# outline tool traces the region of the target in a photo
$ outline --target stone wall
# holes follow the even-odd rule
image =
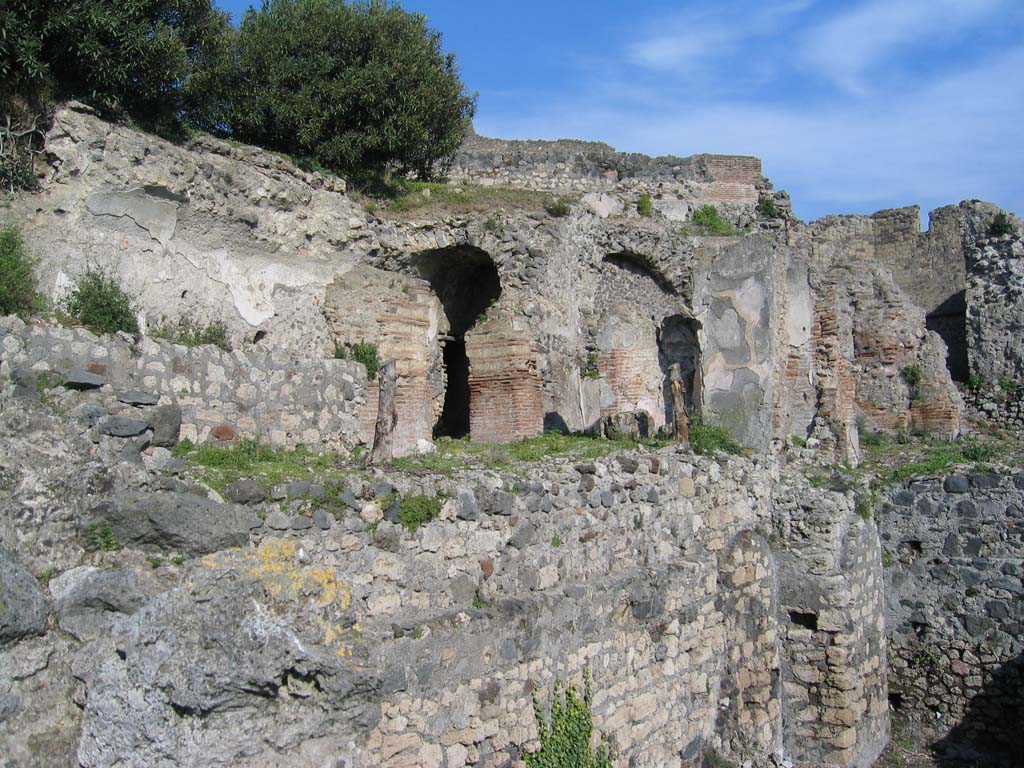
[[[878,511],[886,566],[887,610],[890,629],[890,699],[898,718],[919,724],[938,739],[946,759],[990,765],[1016,765],[1024,751],[1021,729],[1022,654],[1024,650],[1024,544],[1020,538],[1024,515],[1024,474],[981,473],[926,480],[890,490]]]
[[[783,659],[782,694],[787,754],[801,763],[870,767],[888,742],[889,730],[883,589],[877,530],[872,522],[855,516],[851,498],[785,482],[776,487],[773,515],[780,595],[779,632]]]
[[[994,206],[979,206],[975,207],[978,214],[968,222],[973,236],[966,250],[967,272],[967,324],[970,371],[973,377],[991,384],[1002,382],[1024,382],[1024,238],[1020,220],[1011,216],[1014,232],[999,236],[991,236],[988,231],[995,214]]]
[[[96,336],[85,330],[48,326],[28,326],[14,317],[0,319],[0,375],[7,385],[35,387],[40,380],[49,388],[64,383],[68,389],[103,389],[125,414],[138,415],[134,406],[174,405],[180,412],[180,437],[200,443],[248,436],[279,448],[307,447],[316,450],[347,450],[361,439],[356,415],[364,402],[367,375],[362,364],[332,359],[297,359],[284,352],[226,352],[211,346],[191,348],[146,338],[135,344],[121,336]]]
[[[1017,765],[1023,752],[1021,687],[1024,682],[1024,540],[1024,474],[980,473],[920,481],[886,492],[878,509],[885,570],[887,613],[890,636],[890,699],[896,716],[926,729],[941,739],[941,750],[952,764]]]
[[[495,184],[556,192],[605,192],[618,187],[660,193],[666,192],[695,201],[753,204],[757,202],[761,191],[771,188],[761,173],[761,163],[758,158],[742,156],[699,155],[683,158],[668,156],[654,158],[638,154],[619,153],[606,144],[571,140],[545,141],[517,141],[487,138],[471,133],[457,153],[450,174],[453,180],[491,185]]]

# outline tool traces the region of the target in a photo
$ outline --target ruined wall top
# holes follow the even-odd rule
[[[498,139],[480,136],[471,132],[454,159],[450,176],[455,180],[489,184],[507,184],[554,191],[605,191],[617,186],[688,186],[705,199],[726,202],[757,202],[759,190],[772,188],[763,176],[760,158],[746,156],[702,154],[685,157],[668,156],[652,157],[637,153],[622,153],[604,143],[565,139],[553,141]]]

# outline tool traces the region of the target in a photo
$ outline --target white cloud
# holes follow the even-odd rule
[[[907,46],[946,39],[993,16],[993,12],[1003,4],[1002,0],[871,0],[812,29],[800,50],[800,59],[808,70],[819,74],[854,94],[867,92],[866,77],[868,72]]]
[[[791,0],[787,2],[750,8],[748,4],[733,2],[721,2],[667,19],[659,19],[656,26],[652,26],[647,34],[626,48],[627,59],[632,63],[655,70],[677,72],[713,60],[720,60],[736,53],[749,41],[772,33],[789,18],[808,8],[815,0]]]

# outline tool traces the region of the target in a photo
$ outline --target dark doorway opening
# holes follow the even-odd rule
[[[469,383],[470,366],[466,350],[465,336],[499,297],[501,293],[500,278],[496,267],[488,254],[481,249],[465,245],[461,245],[424,252],[415,257],[414,264],[423,278],[428,281],[441,303],[450,326],[448,337],[443,342],[443,362],[446,381],[445,396],[441,415],[432,432],[435,438],[444,436],[458,438],[468,435],[470,430],[470,407],[471,395]]]
[[[457,438],[467,435],[470,430],[470,405],[469,362],[464,339],[453,339],[444,343],[443,352],[443,360],[447,381],[447,387],[441,416],[434,428],[433,433],[434,438],[445,436]]]

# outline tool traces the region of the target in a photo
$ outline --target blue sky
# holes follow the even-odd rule
[[[457,55],[463,80],[479,97],[476,127],[481,134],[510,138],[577,138],[605,141],[622,151],[682,155],[711,152],[758,155],[776,188],[790,190],[797,215],[810,220],[829,213],[862,213],[915,203],[927,210],[969,198],[983,198],[1024,215],[1024,4],[1017,0],[759,0],[678,1],[564,0],[406,0],[404,9],[425,14]],[[251,3],[247,0],[216,0],[237,17]]]

